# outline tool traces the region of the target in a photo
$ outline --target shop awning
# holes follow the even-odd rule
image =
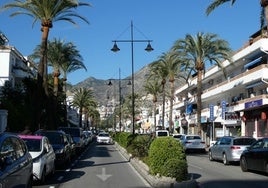
[[[247,85],[246,84],[246,89],[252,88],[265,83],[261,82],[263,81],[258,81],[251,84]]]
[[[247,69],[252,66],[258,63],[262,60],[262,57],[260,57],[250,62],[245,65],[244,64],[244,69]]]

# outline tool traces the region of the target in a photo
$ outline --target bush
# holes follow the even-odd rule
[[[187,169],[187,164],[185,152],[182,145],[172,137],[161,137],[154,139],[154,140],[151,144],[149,150],[149,163],[150,173],[153,175],[159,174],[161,176],[165,176],[174,178],[178,181],[182,181],[187,179],[188,172]]]
[[[115,136],[114,134],[114,139],[118,144],[124,148],[128,148],[127,147],[130,143],[132,139],[133,135],[131,133],[123,132],[119,132],[118,134],[117,132]]]
[[[174,178],[179,182],[187,180],[188,174],[187,168],[187,164],[186,160],[172,159],[168,159],[161,168],[161,174],[164,176]]]
[[[133,157],[143,158],[148,156],[148,152],[151,141],[151,135],[136,135],[131,142],[130,142],[128,147],[127,148],[128,153],[131,153]]]

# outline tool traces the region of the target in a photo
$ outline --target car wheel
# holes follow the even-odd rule
[[[209,160],[212,161],[214,160],[212,156],[212,152],[210,150],[209,153]]]
[[[244,156],[242,156],[240,161],[240,165],[241,169],[243,172],[247,172],[248,171],[247,164],[246,160]],[[268,169],[268,166],[267,167]]]
[[[229,162],[225,153],[223,155],[223,163],[224,165],[228,165],[229,163]]]

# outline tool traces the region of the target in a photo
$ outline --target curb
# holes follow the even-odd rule
[[[116,142],[115,143],[115,147],[118,148],[119,151],[130,163],[141,176],[154,188],[197,188],[199,187],[197,182],[195,180],[191,180],[182,182],[176,182],[175,179],[167,177],[161,177],[153,176],[149,174],[149,168],[146,164],[139,160],[135,158],[131,158],[133,157],[131,155],[127,153],[127,151]]]

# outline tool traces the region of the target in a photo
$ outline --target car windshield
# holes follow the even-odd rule
[[[25,142],[29,151],[32,152],[36,152],[41,151],[41,140],[39,139],[23,139]]]
[[[174,138],[181,138],[183,136],[181,135],[173,135]]]
[[[189,140],[202,139],[198,136],[187,136],[186,139]]]
[[[164,131],[162,131],[164,132],[160,131],[156,134],[158,134],[158,136],[168,136],[168,133]]]
[[[101,137],[109,137],[109,134],[105,133],[102,133],[98,135]]]
[[[233,144],[234,145],[250,145],[257,140],[253,139],[255,138],[237,138],[239,139],[234,139]]]

